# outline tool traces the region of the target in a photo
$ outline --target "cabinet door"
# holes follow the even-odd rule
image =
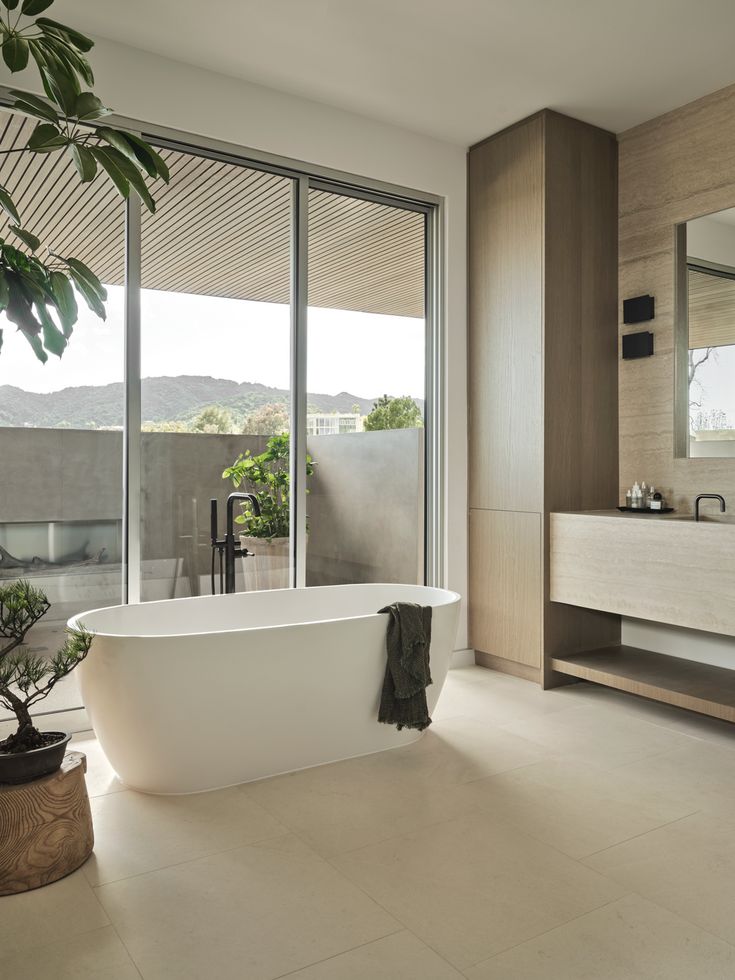
[[[478,651],[536,668],[541,666],[542,567],[541,556],[541,516],[537,513],[482,510],[470,510],[470,644]]]

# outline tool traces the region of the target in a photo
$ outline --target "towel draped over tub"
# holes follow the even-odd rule
[[[399,731],[405,727],[422,731],[431,724],[426,697],[426,687],[432,683],[430,668],[430,653],[432,618],[432,607],[409,602],[396,602],[378,611],[389,615],[387,634],[387,662],[380,702],[379,721],[388,724],[395,724]]]

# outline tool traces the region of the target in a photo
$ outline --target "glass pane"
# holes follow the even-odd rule
[[[701,264],[688,269],[688,303],[689,337],[688,368],[690,436],[690,456],[695,457],[716,457],[735,456],[735,323],[735,267],[718,266],[711,271]],[[723,224],[723,231],[731,235],[735,246],[735,226]]]
[[[107,319],[103,322],[90,312],[79,296],[79,319],[62,359],[51,355],[45,365],[37,360],[22,335],[8,322],[3,322],[4,342],[0,356],[0,582],[26,578],[47,594],[51,609],[27,636],[31,649],[52,654],[63,642],[67,618],[86,609],[119,603],[122,595],[121,554],[122,494],[124,207],[114,188],[100,176],[90,185],[81,186],[71,161],[61,153],[34,157],[13,153],[0,157],[0,183],[9,189],[19,207],[24,225],[55,251],[80,258],[96,271],[108,288]],[[24,146],[36,124],[29,118],[2,112],[0,116],[0,149]],[[43,712],[80,707],[75,674],[60,683],[38,709]],[[0,236],[13,239],[3,215]]]
[[[329,192],[312,190],[309,199],[309,305],[308,314],[307,449],[315,468],[309,482],[308,512],[307,585],[371,582],[422,583],[424,556],[425,242],[424,214]]]
[[[289,461],[291,180],[196,155],[166,150],[163,154],[171,170],[171,184],[158,191],[156,215],[143,214],[141,323],[142,345],[142,598],[148,600],[210,593],[213,587],[220,592],[219,549],[213,551],[210,534],[210,498],[218,499],[218,534],[224,538],[227,495],[235,490],[232,479],[223,479],[223,472],[240,460],[235,474],[240,490],[257,494],[262,514],[256,518],[249,504],[235,506],[237,544],[255,555],[235,559],[236,590],[287,587],[291,581],[288,554],[288,465]],[[269,473],[276,475],[276,488],[267,482]]]

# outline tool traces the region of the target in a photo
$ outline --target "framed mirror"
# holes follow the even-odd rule
[[[735,207],[691,220],[676,227],[676,390],[675,395],[676,455],[690,458],[735,457]]]

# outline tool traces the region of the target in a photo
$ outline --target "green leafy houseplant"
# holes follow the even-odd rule
[[[156,207],[148,187],[148,179],[168,182],[169,174],[166,164],[150,145],[133,134],[99,124],[99,120],[111,112],[91,90],[95,77],[86,56],[94,42],[79,31],[42,16],[55,0],[0,0],[0,43],[4,63],[12,73],[22,72],[31,62],[37,68],[46,98],[13,89],[10,109],[38,120],[25,147],[0,150],[0,154],[40,154],[69,153],[82,184],[92,182],[100,171],[106,175],[125,199],[134,190],[152,213]],[[46,362],[49,353],[62,356],[78,318],[76,291],[99,318],[105,319],[106,291],[95,273],[76,257],[58,255],[49,242],[43,260],[38,254],[42,244],[39,238],[23,225],[20,212],[7,188],[0,185],[0,207],[11,220],[9,231],[17,243],[13,245],[0,236],[0,309],[25,337],[39,361]]]
[[[289,471],[290,442],[288,433],[269,438],[264,453],[253,456],[249,450],[239,456],[233,465],[224,470],[222,479],[230,479],[235,489],[245,484],[247,489],[255,493],[260,505],[261,515],[256,517],[247,501],[243,503],[242,513],[236,516],[235,520],[241,527],[243,534],[250,537],[268,539],[288,537],[290,532],[289,515],[290,476]],[[306,463],[306,474],[311,477],[316,463],[307,454]]]
[[[0,649],[0,704],[15,715],[18,725],[17,731],[0,742],[0,753],[12,754],[23,753],[48,745],[50,736],[38,731],[31,718],[31,709],[50,694],[56,684],[74,670],[88,654],[92,641],[92,634],[82,628],[71,630],[63,647],[48,659],[30,652],[25,645],[26,636],[34,625],[44,616],[50,607],[47,596],[27,581],[21,580],[0,588],[0,641],[7,641]]]

